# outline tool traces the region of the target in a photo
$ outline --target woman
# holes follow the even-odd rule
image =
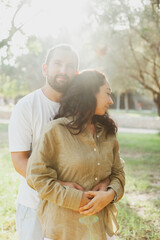
[[[76,76],[62,97],[59,112],[55,120],[51,122],[47,125],[44,133],[37,144],[29,160],[27,168],[27,183],[38,192],[41,199],[38,212],[42,225],[45,239],[60,240],[69,240],[73,239],[78,240],[90,240],[91,234],[85,225],[80,223],[82,219],[81,217],[86,215],[90,216],[94,215],[98,216],[98,221],[92,224],[91,228],[92,234],[96,240],[101,240],[108,239],[114,235],[118,228],[116,217],[117,213],[113,201],[118,201],[123,195],[125,181],[122,161],[119,156],[119,146],[116,137],[117,128],[113,120],[108,116],[107,112],[109,105],[113,104],[109,82],[106,80],[105,75],[97,71],[86,70]],[[105,191],[91,191],[93,187],[108,176],[110,177],[110,184]],[[74,182],[82,186],[85,191],[83,191],[61,185],[61,181],[65,181]]]

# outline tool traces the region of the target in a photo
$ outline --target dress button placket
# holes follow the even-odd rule
[[[95,153],[97,151],[96,147],[93,149]],[[95,181],[99,180],[97,179],[99,178],[95,177]]]

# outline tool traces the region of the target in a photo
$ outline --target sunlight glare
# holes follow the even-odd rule
[[[86,0],[53,0],[49,0],[43,1],[33,0],[30,7],[29,12],[30,20],[25,24],[25,28],[28,32],[42,36],[51,35],[56,35],[60,28],[65,28],[72,34],[76,33],[77,29],[79,29],[83,22],[85,18],[85,12],[86,14],[85,6]],[[21,20],[25,17],[27,20],[27,12],[22,16],[21,14]]]

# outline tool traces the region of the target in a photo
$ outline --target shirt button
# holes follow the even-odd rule
[[[94,151],[96,151],[96,148],[94,148]]]
[[[95,178],[96,182],[98,179],[96,176]]]
[[[97,165],[99,166],[100,164],[98,161]]]

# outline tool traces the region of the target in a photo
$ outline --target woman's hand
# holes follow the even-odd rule
[[[114,199],[115,193],[113,189],[109,189],[108,191],[91,191],[87,192],[87,194],[88,198],[92,198],[92,199],[89,203],[84,206],[79,208],[79,210],[80,214],[87,215],[93,215],[97,213],[103,209],[106,206]]]

